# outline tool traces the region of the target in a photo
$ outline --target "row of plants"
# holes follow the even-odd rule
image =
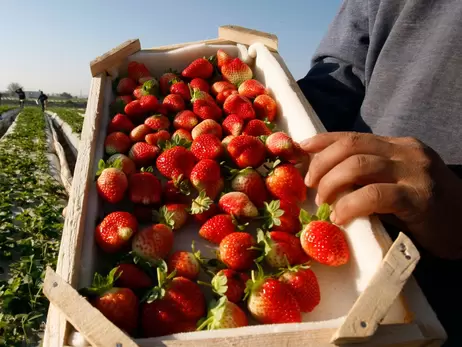
[[[43,331],[49,304],[42,292],[42,288],[45,270],[48,265],[55,268],[63,225],[62,210],[65,205],[66,198],[64,190],[49,174],[49,164],[46,154],[46,146],[45,118],[38,108],[25,108],[17,118],[15,129],[0,141],[0,192],[0,264],[0,342],[0,346],[26,346],[39,344]]]
[[[13,109],[17,108],[17,106],[9,105],[0,105],[0,116],[3,113]]]
[[[71,127],[72,131],[78,134],[80,134],[82,130],[84,117],[81,116],[78,111],[73,109],[59,108],[51,108],[50,111],[55,113],[65,122]]]

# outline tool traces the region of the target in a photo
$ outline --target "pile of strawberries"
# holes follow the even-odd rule
[[[299,207],[306,198],[306,186],[297,165],[304,159],[304,152],[286,133],[275,130],[274,122],[277,115],[277,104],[263,84],[253,78],[252,69],[238,58],[233,58],[219,49],[215,57],[196,59],[180,73],[170,71],[155,79],[143,63],[129,62],[127,76],[113,83],[118,96],[112,105],[113,114],[105,142],[106,161],[101,160],[96,182],[99,195],[113,212],[107,214],[95,229],[95,240],[110,265],[107,277],[96,273],[92,287],[82,289],[82,293],[111,321],[130,335],[148,337],[205,329],[219,329],[245,326],[249,324],[247,312],[260,324],[301,322],[303,312],[310,312],[320,303],[320,290],[316,276],[308,266],[312,260],[328,266],[341,266],[349,261],[349,250],[343,231],[329,221],[330,207],[322,204],[314,217]],[[190,222],[197,224],[197,235],[217,247],[216,257],[205,258],[193,248],[172,252],[176,234]],[[211,291],[217,300],[207,305],[204,291]],[[197,281],[201,272],[209,276],[210,281]]]

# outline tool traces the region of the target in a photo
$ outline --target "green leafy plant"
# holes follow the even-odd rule
[[[55,113],[65,122],[71,127],[72,131],[78,134],[80,134],[82,131],[83,124],[84,118],[75,110],[63,108],[53,108],[49,110]]]

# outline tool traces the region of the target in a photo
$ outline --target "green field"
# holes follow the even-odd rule
[[[65,122],[71,127],[72,131],[78,134],[80,134],[82,130],[83,123],[84,117],[83,117],[78,113],[82,112],[79,110],[54,107],[55,108],[49,108],[50,111],[55,113]]]

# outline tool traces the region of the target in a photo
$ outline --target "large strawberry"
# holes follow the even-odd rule
[[[264,181],[258,171],[250,167],[240,170],[231,170],[231,187],[233,191],[245,193],[256,207],[259,208],[263,207],[264,203],[267,199],[268,195]]]
[[[145,140],[146,135],[147,135],[153,132],[153,130],[145,124],[141,124],[132,129],[129,136],[131,141],[134,142],[144,142]]]
[[[196,126],[195,126],[191,132],[192,138],[194,139],[203,134],[213,134],[219,138],[221,139],[222,137],[222,129],[219,123],[212,119],[206,119],[201,122]]]
[[[198,89],[194,89],[192,93],[191,103],[193,107],[192,109],[195,114],[200,118],[204,120],[207,119],[211,119],[218,120],[222,115],[222,111],[219,106],[215,102],[215,101],[211,95]]]
[[[163,105],[165,105],[166,106],[168,111],[174,113],[179,112],[185,109],[186,107],[185,102],[181,96],[182,95],[176,94],[168,94],[163,100]]]
[[[215,244],[219,244],[226,236],[244,229],[244,227],[239,225],[235,218],[228,214],[217,214],[209,219],[203,224],[199,230],[199,235],[206,240],[210,242]]]
[[[159,222],[167,225],[174,230],[178,230],[185,225],[188,219],[189,215],[187,211],[188,207],[186,204],[171,203],[166,205],[162,206],[157,214],[159,219]]]
[[[240,117],[239,116],[234,114],[230,114],[223,120],[222,125],[223,130],[226,135],[232,135],[237,136],[241,134],[243,130],[244,126],[244,120]]]
[[[260,95],[267,94],[267,91],[264,85],[260,82],[254,79],[244,81],[239,87],[238,90],[239,94],[250,99],[253,99]]]
[[[176,146],[166,150],[157,157],[156,166],[160,173],[167,178],[174,179],[181,175],[188,180],[196,163],[196,159],[192,152],[181,146]]]
[[[179,80],[178,75],[178,74],[172,71],[166,71],[159,79],[159,85],[161,94],[165,96],[169,94],[170,88],[173,83],[171,83],[175,80]]]
[[[154,112],[157,110],[159,103],[157,98],[153,95],[144,95],[138,100],[140,101],[140,105],[142,109],[143,113],[147,113]]]
[[[233,84],[229,82],[225,81],[217,81],[211,86],[211,90],[212,95],[217,96],[217,95],[225,90],[229,90],[227,89],[233,90],[237,90],[236,86]]]
[[[213,277],[211,283],[213,291],[217,294],[221,296],[226,296],[228,300],[235,303],[239,303],[243,299],[245,292],[247,282],[250,278],[246,273],[240,272],[230,269],[222,269]]]
[[[185,102],[189,102],[191,99],[191,91],[189,86],[185,82],[178,79],[174,79],[171,83],[170,92],[171,94],[175,94],[180,95]]]
[[[134,79],[128,78],[121,78],[118,83],[116,90],[119,95],[131,95],[137,86],[137,84]]]
[[[268,153],[275,157],[279,157],[282,159],[289,161],[298,161],[301,157],[302,152],[297,145],[290,136],[283,132],[276,132],[271,134],[266,138],[265,143]]]
[[[262,120],[266,120],[272,122],[275,120],[277,112],[277,103],[273,98],[268,95],[264,94],[265,95],[260,95],[256,97],[253,103],[253,107],[255,111],[257,118]]]
[[[170,134],[167,130],[161,130],[155,133],[150,133],[146,135],[144,139],[147,143],[151,145],[158,146],[160,142],[165,142],[171,139]]]
[[[141,172],[137,173],[131,175],[129,179],[129,194],[130,200],[134,203],[146,205],[151,205],[159,203],[161,199],[162,188],[159,179],[151,172],[153,171],[151,167],[148,167],[145,171],[142,167]]]
[[[244,232],[235,232],[224,237],[219,246],[219,259],[229,268],[238,271],[245,271],[250,269],[253,265],[255,260],[258,256],[258,251],[254,248],[258,245],[251,234]]]
[[[238,94],[237,90],[229,89],[227,89],[217,94],[216,99],[216,103],[219,105],[223,106],[224,103],[229,96],[234,95],[238,95]]]
[[[132,236],[137,232],[138,226],[136,218],[131,214],[127,212],[112,212],[105,217],[98,225],[95,230],[95,241],[102,250],[107,253],[113,253],[117,252],[127,245]]]
[[[191,204],[190,213],[197,222],[202,225],[214,216],[218,214],[219,212],[218,206],[206,195],[206,191],[202,189],[197,197],[193,200]]]
[[[164,224],[157,224],[148,226],[136,233],[132,240],[132,251],[137,255],[146,260],[155,262],[161,259],[165,259],[173,247],[173,233],[171,228]]]
[[[275,127],[271,124],[258,119],[251,119],[246,125],[243,131],[242,130],[242,134],[247,135],[259,137],[257,136],[266,136],[271,134],[272,132],[272,128]]]
[[[276,160],[275,165],[276,165],[266,178],[265,182],[268,190],[272,196],[278,199],[298,203],[305,201],[306,197],[306,187],[302,176],[296,167],[291,164],[285,164],[277,165],[278,163]]]
[[[165,116],[160,114],[156,114],[147,118],[144,123],[146,125],[153,130],[156,131],[164,130],[168,130],[170,126],[170,122],[168,118]]]
[[[248,325],[247,317],[245,313],[239,306],[234,303],[230,301],[225,297],[222,297],[210,309],[206,319],[200,324],[197,330],[208,330],[225,329],[242,327]]]
[[[148,288],[153,287],[154,283],[151,277],[142,270],[141,268],[134,264],[128,263],[121,263],[116,268],[116,276],[118,276],[116,283],[118,286],[135,290],[144,288]]]
[[[221,49],[218,49],[217,52],[216,56],[217,60],[217,67],[220,69],[225,65],[231,62],[233,59],[228,53]]]
[[[123,154],[127,153],[130,148],[131,144],[130,138],[125,134],[121,132],[114,132],[109,134],[106,138],[104,143],[105,151],[108,155],[112,155],[117,153],[121,153]]]
[[[242,61],[238,58],[234,58],[234,59],[221,67],[221,72],[225,80],[228,81],[238,87],[245,81],[250,79],[253,77],[253,73],[249,66]]]
[[[295,265],[301,263],[305,258],[303,250],[301,247],[299,239],[295,235],[280,231],[274,231],[265,233],[260,229],[258,229],[257,236],[257,241],[263,249],[263,255],[256,261],[265,261],[269,266],[275,269],[282,268],[288,265]]]
[[[218,163],[211,159],[203,159],[196,164],[191,172],[190,177],[191,184],[196,188],[198,192],[205,190],[206,195],[213,200],[220,194],[224,187],[224,181],[221,175],[220,167]]]
[[[228,115],[231,114],[235,114],[242,118],[245,121],[251,120],[256,118],[255,111],[250,100],[243,96],[236,94],[232,94],[224,101],[223,108],[224,112]]]
[[[129,156],[135,163],[138,167],[149,166],[153,165],[160,151],[159,147],[148,144],[144,142],[136,142],[131,148],[129,152]]]
[[[239,168],[244,169],[242,168],[250,167],[257,168],[264,163],[266,155],[265,145],[258,138],[251,136],[245,135],[241,135],[232,139],[227,146],[227,150],[231,158]]]
[[[212,134],[204,134],[195,138],[192,143],[191,147],[191,151],[195,156],[198,160],[205,159],[210,159],[217,160],[221,157],[223,153],[223,149],[221,144],[221,140],[216,136]]]
[[[144,110],[141,104],[140,100],[134,100],[125,105],[124,112],[130,119],[135,120],[137,120],[140,115],[141,117],[144,113]]]
[[[115,154],[108,158],[106,162],[108,166],[113,166],[116,162],[120,162],[120,168],[125,174],[128,177],[132,174],[136,172],[136,166],[135,164],[130,158],[123,154]]]
[[[128,77],[129,77],[138,82],[139,82],[139,80],[143,78],[150,77],[150,73],[146,66],[142,63],[139,63],[135,61],[133,61],[128,64]]]
[[[197,279],[200,271],[200,266],[199,262],[197,258],[193,253],[185,251],[177,251],[169,256],[167,263],[169,272],[176,271],[175,276],[184,277],[193,280]]]
[[[265,218],[265,228],[267,229],[287,232],[288,233],[295,234],[300,231],[301,227],[299,219],[300,207],[296,203],[286,200],[274,200],[269,203],[264,202],[265,206],[264,216]]]
[[[209,93],[210,86],[209,86],[208,82],[201,78],[194,78],[189,84],[192,89],[198,89],[204,92]]]
[[[196,78],[208,79],[212,76],[214,69],[212,63],[208,60],[204,58],[198,58],[189,64],[182,72],[182,76],[193,79]]]
[[[128,187],[128,181],[127,177],[121,168],[121,161],[117,160],[110,166],[106,165],[106,163],[102,160],[99,161],[98,170],[96,176],[98,177],[96,183],[97,187],[97,191],[100,197],[106,201],[114,204],[122,200]]]
[[[185,129],[178,129],[172,134],[172,138],[173,138],[177,137],[179,141],[180,140],[184,142],[182,143],[192,143],[193,139],[191,132]]]
[[[239,192],[230,192],[221,196],[218,204],[221,210],[226,213],[231,214],[239,218],[252,218],[258,216],[258,210],[255,205],[251,202],[249,198],[245,193]]]
[[[199,123],[199,121],[197,117],[192,111],[188,110],[183,110],[185,111],[178,112],[173,121],[173,125],[175,129],[184,129],[190,131]]]
[[[124,115],[119,113],[114,116],[111,121],[108,127],[108,133],[118,132],[122,132],[124,133],[129,134],[131,130],[135,127],[134,125],[128,117]]]
[[[322,204],[319,208],[316,215],[310,217],[303,209],[300,214],[300,218],[304,226],[300,236],[300,240],[304,251],[312,258],[322,264],[330,266],[340,266],[348,263],[350,257],[350,253],[347,241],[344,232],[336,225],[331,223],[329,219],[330,213],[330,208],[328,204]]]

